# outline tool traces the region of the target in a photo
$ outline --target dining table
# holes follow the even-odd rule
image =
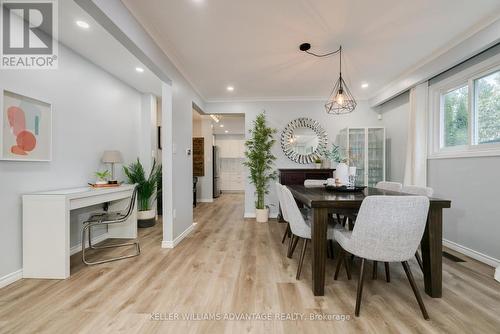
[[[409,194],[368,187],[358,191],[346,192],[332,191],[320,186],[289,185],[288,187],[296,201],[311,209],[311,215],[312,271],[312,289],[315,296],[323,296],[325,288],[325,275],[327,240],[327,228],[330,214],[349,211],[355,212],[359,209],[364,198],[368,196],[411,196]],[[434,298],[441,298],[442,294],[442,239],[443,209],[451,207],[451,201],[438,198],[429,198],[430,204],[425,230],[421,242],[425,291],[428,295]]]

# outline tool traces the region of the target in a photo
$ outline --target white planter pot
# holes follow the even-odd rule
[[[321,169],[322,165],[322,163],[315,163],[316,170],[317,169]]]
[[[103,185],[108,184],[108,181],[97,180],[95,184],[98,185]]]
[[[331,160],[330,163],[330,168],[336,169],[336,168],[338,164],[338,162],[333,160]]]
[[[153,210],[139,211],[137,213],[137,219],[140,220],[147,220],[152,219],[156,217],[156,211],[155,209],[151,209]]]
[[[145,228],[154,226],[156,222],[156,211],[157,210],[153,209],[152,210],[138,211],[137,214],[137,223],[139,228]]]
[[[264,223],[268,222],[269,213],[269,209],[267,208],[263,209],[256,209],[256,221],[260,223]]]

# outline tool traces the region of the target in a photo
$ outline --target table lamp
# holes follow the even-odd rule
[[[123,159],[122,155],[120,151],[113,150],[111,151],[104,151],[103,155],[102,156],[102,162],[111,164],[112,174],[112,181],[115,181],[115,175],[114,164],[117,163],[122,163]]]

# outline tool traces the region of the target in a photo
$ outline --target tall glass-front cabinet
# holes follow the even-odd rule
[[[346,128],[341,130],[337,138],[337,145],[341,146],[349,160],[349,165],[357,167],[356,183],[359,185],[366,185],[370,187],[374,187],[378,181],[385,181],[386,169],[386,149],[385,128],[371,127],[365,128]]]

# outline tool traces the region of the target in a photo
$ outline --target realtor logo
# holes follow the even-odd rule
[[[53,69],[57,68],[58,53],[57,30],[57,5],[56,0],[33,0],[29,1],[15,0],[1,0],[1,17],[2,21],[1,26],[1,63],[0,68],[5,69]]]

